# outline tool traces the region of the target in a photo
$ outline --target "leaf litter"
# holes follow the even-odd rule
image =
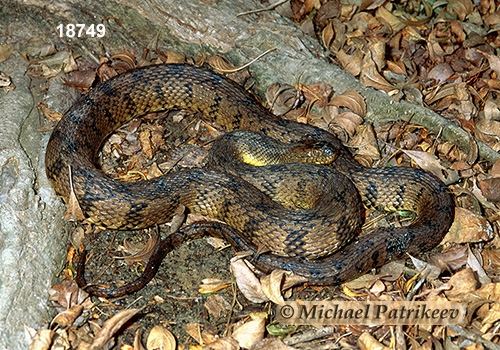
[[[231,349],[250,348],[271,349],[307,347],[313,339],[319,339],[324,348],[360,349],[411,348],[498,348],[498,323],[500,319],[500,251],[498,237],[500,164],[489,164],[479,159],[472,141],[468,153],[412,122],[391,122],[372,126],[362,122],[367,108],[363,97],[354,91],[337,92],[334,86],[297,82],[295,87],[276,82],[266,92],[268,107],[284,117],[334,131],[362,164],[386,166],[413,165],[435,173],[449,183],[457,202],[456,220],[445,240],[436,251],[404,261],[395,262],[340,287],[317,288],[281,270],[266,276],[256,275],[241,258],[233,261],[230,276],[227,262],[232,253],[224,249],[216,253],[204,242],[193,242],[179,247],[163,265],[169,273],[160,274],[141,292],[115,300],[90,298],[71,281],[72,258],[61,275],[67,279],[54,286],[50,299],[59,312],[49,329],[27,331],[33,338],[31,349],[48,349],[67,344],[66,348],[194,348]],[[361,83],[385,92],[393,97],[424,105],[458,124],[495,150],[500,150],[500,105],[498,99],[500,64],[498,57],[500,20],[498,4],[485,0],[474,3],[468,0],[430,3],[423,1],[390,2],[380,1],[356,3],[319,0],[289,0],[272,9],[286,14],[329,51],[331,59],[360,79]],[[155,177],[181,165],[172,161],[201,148],[219,133],[188,112],[156,114],[130,123],[116,132],[102,149],[101,166],[109,174],[124,181]],[[283,332],[276,331],[272,305],[288,300],[332,299],[339,300],[451,300],[468,303],[467,322],[457,327],[392,327],[384,326],[283,327]],[[196,62],[193,58],[169,50],[148,52],[139,57],[131,51],[119,52],[109,58],[102,58],[98,67],[68,51],[57,52],[53,46],[37,39],[18,49],[33,64],[29,74],[49,78],[64,70],[69,86],[85,91],[92,87],[97,79],[106,80],[124,71],[148,64],[164,62]],[[89,280],[120,284],[137,276],[155,243],[144,233],[122,233],[85,229],[85,246],[93,252],[88,262]],[[199,59],[223,71],[238,71],[230,75],[242,84],[250,78],[247,69],[239,70],[221,55]],[[368,219],[376,216],[375,225],[402,225],[408,220],[392,214],[378,220],[378,214],[367,211]],[[47,124],[41,131],[48,130],[60,117],[41,105]],[[121,245],[122,241],[130,266],[114,259]],[[201,166],[204,156],[202,152],[181,166]],[[78,218],[78,204],[75,197],[70,216]],[[453,171],[457,176],[443,177]]]

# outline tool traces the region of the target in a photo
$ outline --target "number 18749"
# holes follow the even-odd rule
[[[65,25],[59,24],[56,28],[60,37],[64,37],[64,36],[69,38],[86,36],[91,37],[97,37],[101,38],[105,36],[105,28],[104,24],[98,24],[96,25],[92,24],[88,25],[84,24],[72,24],[70,23]]]

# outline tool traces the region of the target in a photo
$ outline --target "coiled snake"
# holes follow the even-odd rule
[[[51,135],[46,151],[46,168],[48,177],[55,191],[67,202],[72,188],[84,213],[92,222],[108,228],[133,229],[147,227],[169,221],[176,208],[182,204],[191,212],[207,215],[225,222],[200,222],[184,228],[166,238],[158,245],[143,274],[139,279],[124,287],[111,289],[94,285],[87,288],[91,293],[104,296],[117,296],[139,289],[153,277],[166,253],[186,240],[206,234],[222,236],[239,250],[256,251],[264,246],[271,252],[257,253],[252,262],[263,271],[279,268],[293,271],[308,278],[312,284],[337,284],[354,278],[393,259],[402,257],[406,253],[415,254],[431,249],[441,241],[454,219],[454,200],[443,183],[434,176],[420,169],[403,167],[369,168],[359,165],[335,136],[321,129],[276,117],[263,107],[248,93],[236,84],[215,72],[188,65],[156,65],[133,70],[102,83],[79,99],[63,117]],[[330,165],[300,165],[296,163],[282,169],[277,164],[278,176],[274,175],[262,186],[249,184],[236,174],[215,169],[184,169],[149,181],[123,182],[108,177],[95,164],[99,148],[110,133],[134,117],[166,109],[186,109],[200,113],[226,130],[248,130],[258,132],[286,143],[315,150],[326,145],[337,157]],[[363,216],[359,197],[365,206],[386,210],[412,210],[418,216],[411,226],[379,229],[357,238]],[[271,192],[282,192],[292,187],[288,181],[294,182],[304,194],[313,188],[340,203],[332,209],[305,203],[303,209],[292,208],[271,199]],[[312,177],[319,178],[320,185],[308,186],[307,179]],[[267,193],[265,184],[279,182]],[[81,272],[78,278],[80,285],[85,283]],[[222,153],[228,153],[226,145],[222,142]],[[301,195],[292,195],[292,203]]]

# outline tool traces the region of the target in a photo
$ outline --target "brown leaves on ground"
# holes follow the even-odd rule
[[[456,196],[457,205],[455,221],[439,251],[386,265],[376,273],[366,275],[339,288],[309,287],[305,281],[284,271],[275,271],[266,276],[256,275],[243,259],[234,259],[230,266],[236,280],[204,279],[198,290],[205,314],[203,320],[189,320],[181,325],[187,337],[178,340],[177,348],[236,349],[244,348],[281,349],[311,345],[311,339],[320,339],[327,347],[353,349],[456,348],[458,343],[470,349],[481,348],[484,341],[499,342],[497,329],[500,318],[500,244],[499,240],[500,164],[488,164],[478,159],[476,143],[471,136],[469,152],[463,152],[449,142],[410,121],[369,125],[363,124],[368,102],[358,93],[350,90],[340,93],[327,84],[296,81],[295,86],[277,83],[270,86],[266,92],[267,106],[278,115],[333,131],[345,142],[360,163],[369,166],[417,166],[433,173],[445,181]],[[331,54],[335,61],[365,84],[383,91],[394,97],[426,106],[453,121],[496,150],[500,150],[500,104],[498,100],[500,64],[498,56],[500,19],[498,4],[485,0],[474,3],[468,0],[441,2],[431,5],[424,1],[389,2],[383,1],[370,2],[334,1],[290,0],[289,5],[295,21],[317,38]],[[179,166],[201,166],[205,152],[201,146],[218,135],[211,126],[182,111],[170,122],[160,113],[130,123],[111,136],[103,148],[101,159],[102,168],[114,177],[127,181],[156,177]],[[468,317],[460,332],[443,326],[423,327],[326,327],[313,330],[315,337],[300,327],[281,327],[273,322],[274,305],[289,300],[332,298],[344,300],[452,300],[467,304]],[[59,339],[65,339],[76,348],[88,349],[93,342],[101,346],[111,346],[119,328],[126,328],[137,309],[121,309],[120,300],[93,305],[81,290],[67,281],[55,286],[50,296],[59,313],[52,323],[60,328],[40,331],[34,336],[32,348],[48,348]],[[33,39],[21,48],[23,54],[34,63],[30,74],[49,77],[61,71],[73,70],[66,81],[69,86],[84,90],[91,88],[97,79],[106,80],[124,71],[145,65],[163,62],[207,62],[221,72],[234,71],[233,65],[219,55],[196,60],[172,51],[150,51],[138,58],[133,51],[123,51],[101,61],[98,67],[80,59],[74,60],[70,52],[56,53],[54,46]],[[175,348],[176,342],[165,321],[177,315],[159,315],[147,338],[135,335],[133,348]],[[139,247],[123,244],[131,256],[129,263],[147,258],[156,241]],[[375,223],[398,225],[404,224],[405,219],[389,217]],[[40,109],[51,124],[60,117],[41,105]],[[147,302],[162,304],[168,296],[156,295]],[[249,78],[245,70],[235,76],[241,82]],[[170,139],[173,128],[181,135],[179,140]],[[108,321],[100,312],[103,307],[109,312]],[[77,327],[73,335],[62,328]]]

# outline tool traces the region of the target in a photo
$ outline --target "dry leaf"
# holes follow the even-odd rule
[[[489,269],[496,270],[500,269],[500,250],[498,249],[492,249],[486,248],[481,251],[481,253],[484,267]]]
[[[341,49],[336,56],[338,60],[341,67],[350,73],[354,76],[358,76],[361,71],[363,59],[362,52],[358,51],[351,55],[346,53]]]
[[[69,171],[70,189],[70,193],[67,204],[67,209],[65,214],[64,219],[68,221],[80,221],[85,219],[83,212],[78,202],[78,200],[74,191],[73,186],[72,173],[71,166],[68,166]]]
[[[446,284],[453,287],[451,290],[444,292],[447,297],[454,301],[460,301],[461,295],[476,291],[478,287],[478,282],[472,269],[468,268],[458,272],[452,276]]]
[[[375,134],[371,125],[359,125],[356,129],[356,133],[349,143],[349,146],[356,150],[356,156],[365,156],[369,157],[373,159],[380,159],[380,154],[378,148],[378,143],[376,139]]]
[[[270,274],[261,278],[261,282],[262,290],[269,299],[276,304],[281,305],[285,303],[284,299],[281,293],[281,288],[285,274],[289,275],[292,273],[287,271],[281,270],[273,270]]]
[[[91,346],[90,346],[89,350],[96,350],[101,348],[107,344],[108,342],[120,328],[134,316],[143,309],[127,309],[119,312],[105,322],[102,327],[100,331],[96,334]]]
[[[141,328],[137,329],[134,339],[134,343],[133,350],[145,350],[145,349],[141,340],[142,339],[141,334]]]
[[[224,338],[218,338],[213,341],[213,342],[205,344],[204,346],[199,348],[193,347],[190,344],[189,349],[190,350],[240,350],[240,347],[237,341],[231,337],[226,337]]]
[[[454,171],[449,170],[442,166],[439,158],[432,154],[427,152],[419,151],[408,150],[402,149],[401,151],[405,153],[409,157],[421,168],[432,173],[444,182],[451,181],[457,177],[459,175]],[[442,174],[446,172],[446,176]]]
[[[325,49],[329,50],[334,38],[335,34],[334,30],[333,23],[332,21],[329,21],[328,26],[324,27],[321,33],[322,42],[325,48]]]
[[[400,278],[403,273],[405,272],[406,268],[406,266],[405,261],[397,260],[398,261],[393,261],[387,264],[386,264],[380,268],[378,276],[384,280],[384,281],[388,281],[392,282],[395,281]]]
[[[0,47],[0,62],[2,62],[8,59],[14,50],[14,45],[10,44],[1,44]]]
[[[366,109],[367,109],[365,100],[363,96],[357,91],[352,89],[348,89],[343,93],[332,98],[328,103],[328,105],[334,105],[340,107],[344,107],[349,109],[360,117],[364,117],[366,114]]]
[[[231,304],[224,299],[221,295],[217,294],[207,296],[204,306],[207,310],[209,314],[215,317],[221,317],[227,315],[231,308]]]
[[[207,60],[208,65],[218,72],[221,73],[228,73],[233,72],[238,69],[228,60],[228,59],[223,56],[216,54],[211,55]]]
[[[63,117],[62,113],[51,111],[53,110],[49,109],[45,103],[42,102],[37,105],[38,109],[42,112],[43,117],[47,119],[47,121],[54,123],[57,123]]]
[[[135,54],[132,53],[128,51],[122,51],[115,54],[110,57],[110,62],[112,62],[113,69],[121,73],[131,70],[137,67],[136,59],[135,58]]]
[[[355,134],[357,127],[363,122],[363,118],[354,113],[350,112],[345,112],[336,115],[333,119],[330,125],[333,129],[341,128],[343,130],[352,138]]]
[[[316,83],[312,84],[306,85],[299,84],[298,88],[304,93],[304,97],[309,101],[318,107],[323,108],[328,102],[333,93],[333,88],[329,84],[323,83]]]
[[[391,348],[385,346],[381,343],[377,341],[374,337],[367,332],[363,332],[359,338],[358,339],[357,344],[360,348],[362,350],[391,350]]]
[[[387,92],[390,92],[397,89],[387,81],[377,70],[374,62],[370,54],[366,54],[362,61],[361,71],[359,79],[360,83],[365,86],[370,87]]]
[[[376,67],[378,71],[382,71],[383,68],[385,68],[386,64],[385,58],[386,56],[385,42],[381,41],[377,41],[375,42],[370,42],[368,45],[368,49],[370,50],[372,58],[376,65]]]
[[[162,51],[161,59],[163,63],[169,64],[172,63],[185,63],[186,61],[186,56],[176,51],[166,49]],[[158,53],[158,51],[155,52]]]
[[[176,340],[173,334],[169,330],[164,327],[160,325],[155,325],[151,330],[148,336],[146,344],[146,348],[149,350],[153,350],[157,349],[162,350],[176,350]]]
[[[413,263],[417,270],[421,272],[422,275],[426,276],[429,280],[433,280],[437,279],[440,275],[442,271],[440,266],[434,265],[431,263],[421,260],[410,255],[410,257]]]
[[[500,108],[499,101],[497,100],[493,100],[489,99],[485,102],[484,109],[484,119],[489,120],[500,120]]]
[[[343,287],[347,287],[350,290],[367,289],[371,288],[376,281],[379,280],[380,276],[369,274],[365,274],[354,280],[343,284]]]
[[[197,323],[188,323],[190,324],[186,324],[184,328],[187,333],[192,337],[201,345],[210,344],[217,340],[218,336],[217,334],[214,334],[207,331],[201,331],[203,330],[203,326],[201,324]]]
[[[39,38],[30,38],[27,42],[23,42],[18,45],[17,51],[28,61],[32,61],[33,58],[43,57],[48,56],[53,54],[57,51],[54,44],[50,42],[46,42]]]
[[[49,289],[49,300],[62,307],[61,311],[68,309],[76,305],[82,304],[87,297],[88,297],[88,293],[83,290],[79,288],[75,281],[71,280],[67,280],[56,284]]]
[[[266,337],[266,338],[262,340],[259,342],[255,343],[253,349],[266,350],[298,350],[296,349],[298,348],[287,345],[278,337]],[[295,327],[291,326],[295,329],[297,328]]]
[[[232,335],[232,338],[236,339],[241,347],[248,349],[252,347],[252,345],[264,338],[266,319],[265,317],[260,317],[245,323],[235,330]]]
[[[490,278],[487,275],[483,267],[482,257],[480,253],[473,251],[468,245],[468,255],[467,266],[471,268],[476,274],[480,284],[485,285],[492,282]]]
[[[6,74],[2,72],[0,72],[0,85],[5,93],[8,93],[14,90],[15,89],[15,85],[12,82],[11,77]]]
[[[471,0],[454,0],[449,2],[449,4],[455,13],[461,21],[464,21],[466,17],[470,14],[471,14],[474,9],[474,5]]]
[[[44,329],[37,331],[37,332],[34,336],[31,341],[31,343],[29,346],[29,350],[47,350],[51,349],[52,342],[56,333],[53,331],[49,329]]]
[[[78,69],[78,67],[74,58],[71,51],[60,51],[49,57],[41,60],[37,61],[37,63],[40,67],[42,76],[47,79],[58,75],[62,70],[64,73],[68,73]]]
[[[75,305],[69,309],[62,312],[55,316],[51,323],[51,328],[54,323],[55,323],[63,327],[68,327],[72,326],[77,317],[79,317],[82,313],[84,309],[85,308],[81,305]]]
[[[500,321],[500,304],[496,303],[493,303],[489,308],[485,318],[482,321],[480,332],[485,333],[486,333],[496,324],[499,319]]]
[[[97,75],[96,71],[91,69],[92,70],[87,70],[83,71],[77,70],[69,73],[64,80],[67,85],[71,87],[83,90],[88,90],[92,86],[95,81]]]
[[[428,78],[436,80],[436,82],[440,83],[444,82],[454,74],[454,72],[450,65],[447,63],[440,63],[432,68],[429,72],[428,74]]]
[[[231,259],[231,270],[236,280],[238,287],[244,296],[249,300],[255,303],[261,303],[269,301],[269,298],[265,294],[262,288],[262,286],[259,280],[242,259],[236,257]]]
[[[497,303],[500,303],[500,283],[491,283],[484,286],[479,289],[474,293],[474,297],[479,297],[485,300],[489,300],[494,301]]]
[[[430,262],[435,265],[441,266],[443,270],[457,271],[466,265],[468,257],[468,250],[466,246],[458,245],[454,245],[450,247],[450,248],[443,252],[434,254],[429,257]]]
[[[407,26],[404,22],[403,22],[397,17],[392,13],[382,6],[380,6],[377,10],[375,16],[383,22],[389,24],[389,25],[394,33],[398,32]]]
[[[159,235],[155,232],[148,232],[148,239],[146,243],[140,243],[136,244],[130,243],[129,239],[125,239],[123,245],[118,247],[118,250],[123,252],[129,255],[123,256],[114,256],[115,259],[123,259],[129,266],[135,262],[145,261],[145,260],[149,259],[159,241]]]
[[[273,113],[274,114],[279,116],[283,115],[296,108],[303,104],[305,100],[301,91],[298,90],[294,87],[288,84],[272,83],[266,90],[266,97],[267,103],[270,107]]]
[[[143,151],[149,159],[152,159],[155,154],[156,150],[150,139],[152,133],[148,130],[144,130],[139,133],[139,138],[142,148]]]
[[[199,290],[198,290],[200,294],[207,294],[216,292],[226,288],[232,284],[230,282],[226,282],[219,279],[212,278],[202,279],[202,283],[199,287]]]
[[[447,234],[441,243],[451,242],[452,243],[467,243],[489,241],[493,236],[493,230],[489,222],[485,218],[474,213],[466,209],[460,207],[456,207],[455,212],[455,219]]]

